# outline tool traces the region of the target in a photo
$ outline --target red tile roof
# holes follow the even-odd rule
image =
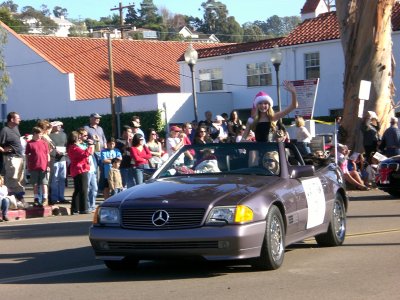
[[[307,19],[293,30],[290,34],[281,41],[280,46],[286,46],[298,44],[304,44],[308,43],[325,41],[335,39],[339,39],[340,37],[339,23],[337,22],[336,12],[331,12],[322,14],[315,18]]]
[[[254,42],[238,44],[234,44],[220,47],[204,49],[198,51],[199,59],[203,58],[226,55],[234,53],[241,53],[272,48],[277,43],[280,47],[303,44],[326,41],[331,40],[340,39],[339,23],[338,23],[335,11],[322,14],[315,18],[307,19],[298,26],[286,37],[274,39],[270,39]],[[394,31],[400,30],[400,3],[396,1],[392,14],[392,26]]]
[[[182,42],[168,42],[133,40],[112,40],[114,78],[115,84],[115,95],[122,96],[132,96],[159,93],[180,92],[180,85],[179,65],[177,61],[187,48],[190,43]],[[35,51],[58,69],[67,73],[73,73],[75,77],[76,100],[109,98],[110,93],[108,67],[108,51],[107,40],[103,39],[81,38],[65,38],[46,36],[21,35],[20,38]],[[195,50],[215,46],[210,44],[200,43],[192,43]]]
[[[204,58],[216,56],[233,54],[237,53],[248,52],[266,49],[268,48],[272,48],[274,45],[279,44],[282,38],[273,38],[255,42],[242,43],[238,44],[231,44],[212,48],[202,49],[198,51],[199,58]],[[183,61],[183,56],[179,59]]]
[[[305,14],[315,12],[316,9],[321,0],[307,0],[302,9],[301,10],[301,14]]]

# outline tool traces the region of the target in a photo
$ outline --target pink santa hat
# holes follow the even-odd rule
[[[261,102],[267,101],[272,108],[273,104],[273,101],[271,97],[269,95],[262,91],[260,91],[255,97],[254,101],[253,102],[253,108],[256,108],[257,104],[259,104]]]

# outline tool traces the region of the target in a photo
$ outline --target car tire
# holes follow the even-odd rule
[[[346,212],[343,199],[341,195],[337,193],[333,206],[330,223],[329,222],[328,232],[314,236],[319,246],[328,247],[337,246],[342,245],[345,239],[346,231]]]
[[[132,270],[137,268],[139,261],[140,260],[128,257],[123,258],[125,259],[119,260],[105,260],[104,263],[109,269],[115,271],[128,270]]]
[[[285,245],[285,231],[284,224],[281,212],[276,206],[272,206],[269,211],[266,218],[266,229],[264,238],[263,243],[261,249],[260,257],[253,259],[251,263],[252,267],[257,270],[274,270],[279,268],[282,264],[284,259]]]

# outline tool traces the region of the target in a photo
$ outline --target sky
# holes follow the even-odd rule
[[[219,0],[226,5],[230,16],[234,16],[237,22],[241,25],[246,22],[252,22],[257,20],[264,21],[273,15],[277,15],[281,17],[288,16],[300,15],[300,11],[306,0],[251,0],[247,1],[239,0]],[[42,4],[46,4],[50,11],[56,6],[62,7],[68,9],[68,18],[79,19],[91,18],[97,20],[101,17],[108,16],[119,12],[109,10],[119,6],[119,1],[124,6],[134,3],[136,9],[140,8],[141,0],[134,1],[130,0],[123,1],[121,0],[71,0],[67,1],[63,0],[13,0],[13,2],[19,6],[19,10],[25,6],[31,6],[39,10]],[[206,0],[153,0],[153,2],[159,9],[163,7],[167,8],[171,13],[178,14],[191,15],[202,19],[203,15],[203,11],[200,4]]]

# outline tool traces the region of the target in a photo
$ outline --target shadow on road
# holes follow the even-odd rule
[[[398,198],[392,197],[392,196],[388,194],[370,195],[361,194],[356,196],[355,195],[351,195],[349,199],[350,199],[350,202],[355,201],[388,201],[399,200]]]

